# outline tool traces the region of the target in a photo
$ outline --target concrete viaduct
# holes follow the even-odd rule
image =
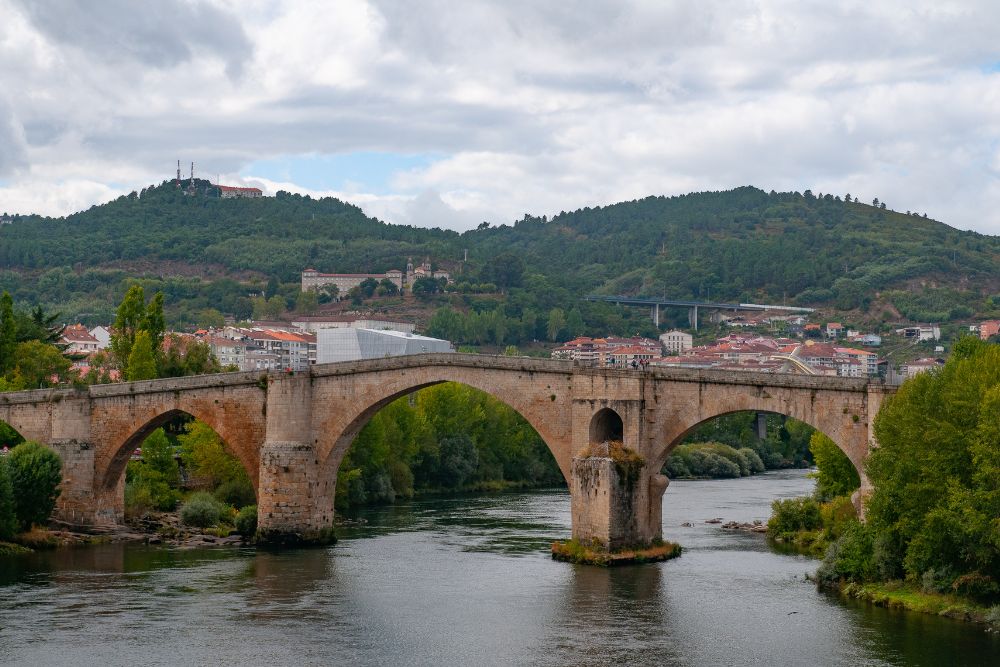
[[[0,417],[26,438],[45,443],[61,454],[64,478],[55,518],[83,528],[122,523],[124,510],[124,470],[131,454],[149,433],[181,412],[210,424],[248,471],[258,497],[259,539],[278,543],[317,540],[331,534],[336,470],[358,432],[381,407],[409,392],[442,382],[459,382],[491,394],[521,413],[547,444],[566,479],[572,496],[573,536],[598,541],[611,548],[646,543],[661,536],[661,497],[669,481],[660,472],[671,450],[696,426],[720,415],[743,410],[783,414],[805,422],[828,435],[851,459],[868,488],[862,465],[872,444],[872,421],[890,388],[860,379],[667,368],[636,371],[583,367],[567,361],[457,354],[428,354],[313,366],[306,374],[233,373],[93,386],[82,389],[53,389],[0,394]],[[641,456],[643,464],[625,474],[615,461],[588,447],[606,440],[618,440]]]

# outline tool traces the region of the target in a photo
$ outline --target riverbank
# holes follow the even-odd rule
[[[837,588],[837,592],[844,597],[867,602],[876,606],[934,615],[952,619],[984,625],[990,632],[1000,632],[1000,605],[987,607],[955,595],[924,592],[915,585],[899,581],[893,581],[882,583],[842,583]]]
[[[861,527],[848,497],[838,497],[826,503],[818,503],[813,497],[798,497],[774,502],[771,517],[768,522],[768,543],[775,549],[822,560],[836,549],[845,533]],[[954,594],[924,591],[918,584],[899,580],[861,583],[844,581],[838,574],[816,574],[817,585],[846,597],[889,609],[900,609],[983,625],[991,631],[1000,630],[1000,605],[990,607],[980,604],[969,598]]]

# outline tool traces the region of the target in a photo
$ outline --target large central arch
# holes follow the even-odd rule
[[[529,372],[508,371],[499,375],[496,370],[486,371],[466,367],[428,366],[411,369],[366,373],[363,378],[347,376],[334,376],[327,382],[317,378],[313,386],[313,431],[317,436],[314,445],[321,468],[321,480],[335,480],[341,461],[358,434],[377,412],[393,401],[417,390],[448,382],[455,382],[481,391],[500,401],[518,413],[539,435],[555,459],[568,485],[571,476],[572,454],[571,439],[572,435],[570,410],[565,408],[566,402],[557,400],[566,397],[570,391],[570,376],[561,374],[546,374],[543,378]],[[347,410],[338,411],[324,410],[324,405],[348,406]]]

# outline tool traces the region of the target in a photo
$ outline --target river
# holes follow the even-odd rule
[[[383,665],[1000,665],[1000,639],[977,627],[925,615],[889,611],[819,593],[804,577],[817,568],[814,560],[774,552],[760,535],[727,532],[705,519],[766,520],[772,499],[808,494],[813,484],[802,471],[782,471],[736,480],[672,482],[664,499],[664,536],[686,546],[681,558],[665,563],[608,569],[552,562],[547,545],[569,534],[569,497],[564,491],[517,493],[418,501],[359,512],[369,523],[340,530],[341,541],[332,548],[271,552],[252,550],[181,550],[140,546],[106,545],[54,551],[0,560],[0,663],[23,665],[325,665],[336,664]]]

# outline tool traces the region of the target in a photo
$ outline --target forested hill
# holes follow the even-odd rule
[[[523,258],[529,267],[561,278],[577,291],[722,300],[765,300],[851,309],[866,305],[879,290],[925,285],[991,293],[1000,285],[1000,238],[959,230],[915,214],[901,213],[828,195],[765,192],[750,186],[730,191],[650,198],[561,214],[550,220],[527,217],[510,227],[481,230],[466,235],[476,240],[477,254],[485,257],[495,252],[512,251]]]
[[[175,324],[187,322],[191,311],[208,308],[235,315],[246,306],[248,283],[283,282],[290,301],[301,270],[309,265],[326,272],[378,272],[403,267],[408,257],[429,257],[453,270],[462,269],[460,280],[496,284],[507,296],[506,307],[514,317],[525,307],[542,312],[556,306],[570,308],[587,292],[634,294],[719,300],[781,301],[896,317],[943,321],[989,313],[1000,305],[990,298],[1000,290],[1000,241],[995,237],[959,231],[933,220],[827,195],[765,192],[756,188],[645,199],[560,214],[551,219],[527,217],[511,226],[481,227],[463,234],[386,224],[365,216],[357,207],[330,198],[318,199],[284,193],[261,199],[217,199],[206,181],[198,181],[198,196],[187,196],[168,182],[64,218],[20,216],[0,228],[0,287],[11,290],[19,302],[38,302],[75,320],[106,321],[131,277],[145,277],[149,287],[165,291]],[[469,250],[469,264],[460,267],[463,250]],[[481,307],[475,299],[466,299],[467,305]]]
[[[381,223],[366,216],[359,208],[332,198],[317,199],[281,192],[275,197],[224,200],[204,193],[214,191],[209,182],[197,180],[198,196],[187,196],[170,181],[63,218],[22,217],[0,231],[0,261],[5,267],[33,269],[69,266],[100,267],[136,260],[178,261],[194,265],[219,265],[231,271],[251,271],[292,281],[307,264],[345,271],[380,271],[401,267],[399,258],[407,252],[452,253],[443,244],[457,239],[457,234]]]

